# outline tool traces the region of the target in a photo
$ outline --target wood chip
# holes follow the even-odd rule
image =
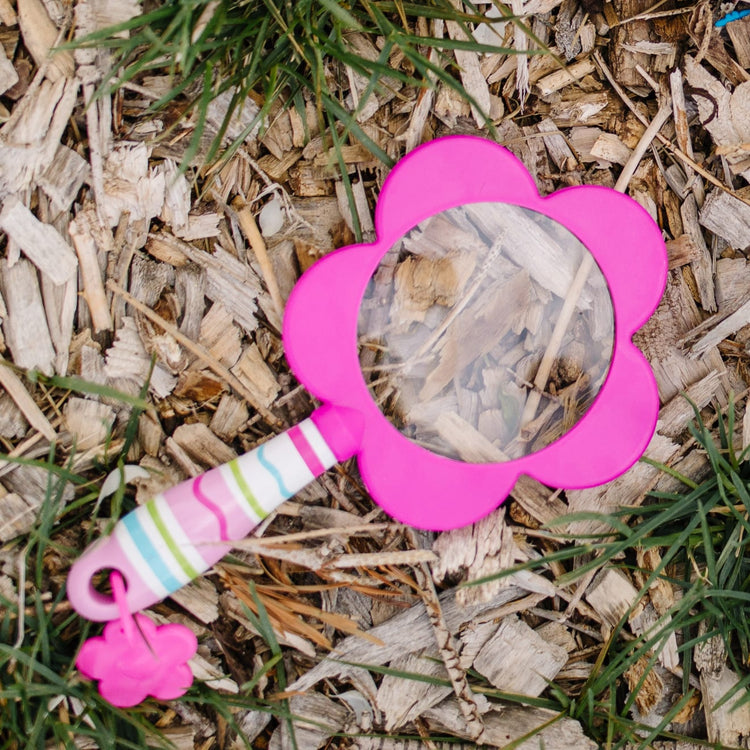
[[[173,438],[178,445],[185,450],[194,461],[201,463],[210,468],[233,461],[237,456],[236,452],[213,434],[209,427],[201,422],[197,422],[190,424],[184,424],[177,428],[173,434]]]
[[[20,248],[31,261],[56,284],[64,284],[76,273],[78,264],[72,248],[52,226],[41,222],[14,196],[10,196],[5,199],[0,216],[0,227]]]
[[[280,387],[275,374],[268,366],[256,345],[252,344],[245,349],[237,364],[230,370],[245,386],[253,395],[253,400],[264,407],[269,407],[275,399]]]
[[[0,356],[0,383],[7,393],[11,397],[31,426],[51,442],[55,441],[57,437],[56,433],[49,421],[31,396],[21,380],[7,365],[6,361]]]
[[[48,375],[53,374],[56,355],[52,343],[47,323],[40,289],[35,268],[29,261],[20,260],[11,266],[7,260],[0,260],[0,291],[3,296],[7,310],[7,317],[3,322],[3,329],[16,366],[26,369],[37,369]]]
[[[18,21],[25,45],[37,65],[45,68],[45,75],[53,82],[63,78],[71,78],[74,74],[74,64],[73,57],[70,51],[52,51],[59,43],[60,32],[50,18],[41,0],[17,0]]]
[[[536,85],[541,96],[548,96],[592,73],[595,69],[594,63],[588,58],[570,65],[563,70],[559,70],[546,76],[538,81]]]
[[[741,250],[750,245],[750,206],[724,191],[714,189],[707,194],[705,202],[700,212],[699,217],[700,224],[724,239],[733,247]]]
[[[450,686],[435,685],[428,682],[408,681],[396,676],[385,675],[378,689],[376,706],[385,716],[384,729],[389,733],[420,717],[428,709],[438,704],[452,692]],[[423,675],[428,678],[436,678],[447,680],[447,674],[444,666],[439,661],[435,652],[425,654],[419,653],[410,654],[394,659],[390,664],[391,669],[410,673]]]
[[[542,693],[569,659],[565,649],[554,643],[547,641],[517,617],[513,615],[504,619],[497,631],[479,652],[474,661],[474,667],[501,691],[534,697]]]
[[[5,53],[4,49],[0,46],[0,94],[4,94],[7,90],[19,82],[19,77],[14,66]]]
[[[90,312],[95,331],[112,330],[113,324],[110,313],[109,304],[104,290],[102,274],[98,258],[98,249],[93,234],[93,225],[97,218],[88,211],[82,211],[69,223],[69,232],[74,244],[80,265],[83,284],[82,293]]]
[[[527,706],[503,705],[483,715],[488,745],[502,748],[510,742],[527,738],[516,745],[517,750],[538,750],[542,747],[546,750],[596,750],[597,744],[585,736],[582,727],[577,721],[567,718],[559,719],[559,713],[555,711]],[[441,730],[452,732],[468,740],[469,736],[456,700],[451,698],[427,711],[424,715],[430,730],[437,732]]]
[[[82,451],[97,447],[103,446],[112,428],[115,417],[115,410],[107,405],[93,400],[76,397],[70,397],[67,401],[64,408],[64,427],[71,434],[76,449]]]
[[[491,106],[490,101],[490,92],[487,81],[480,68],[478,54],[470,50],[455,49],[454,53],[459,67],[460,75],[464,88],[476,103],[471,106],[472,115],[478,127],[484,127],[489,116]],[[451,39],[462,41],[471,39],[470,35],[463,26],[454,21],[447,21],[445,25]],[[462,11],[464,6],[461,0],[450,0],[455,9]]]

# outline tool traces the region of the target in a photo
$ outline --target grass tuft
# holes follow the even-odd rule
[[[533,55],[550,53],[521,18],[512,15],[504,4],[494,3],[508,21],[522,29],[535,42],[536,48],[520,52],[508,46],[479,44],[475,41],[430,35],[429,24],[437,20],[455,22],[469,35],[472,28],[497,20],[486,18],[473,3],[466,3],[468,11],[457,10],[449,0],[424,0],[418,3],[359,0],[347,4],[335,0],[176,0],[135,18],[76,41],[76,45],[110,49],[113,55],[112,72],[99,90],[112,92],[147,74],[166,73],[173,79],[172,89],[152,104],[151,112],[156,113],[175,106],[181,113],[180,122],[192,117],[193,131],[183,161],[183,168],[196,158],[207,130],[210,104],[222,95],[232,95],[219,131],[212,134],[207,153],[202,154],[203,163],[213,164],[226,144],[226,134],[232,119],[249,97],[259,105],[257,114],[223,154],[227,159],[253,130],[264,126],[270,114],[279,108],[296,107],[305,123],[305,102],[314,104],[319,132],[328,132],[335,147],[352,137],[364,145],[387,166],[393,159],[370,137],[357,118],[370,98],[397,82],[419,88],[445,84],[478,109],[477,103],[461,84],[453,50]],[[355,105],[344,96],[348,69],[371,81]],[[376,42],[380,53],[374,61],[355,51],[350,34],[363,34]],[[486,126],[494,134],[494,127],[488,113],[483,113]],[[397,66],[391,63],[396,56],[406,62]],[[430,59],[430,52],[437,54],[437,63]],[[334,123],[344,128],[338,135]]]

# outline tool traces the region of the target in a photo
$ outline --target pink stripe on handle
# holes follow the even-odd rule
[[[229,538],[226,518],[221,508],[207,497],[200,488],[200,483],[204,475],[199,475],[194,479],[192,487],[192,492],[198,501],[214,514],[218,522],[220,531],[220,537],[222,541],[228,541]]]
[[[309,442],[298,425],[290,429],[287,433],[292,441],[295,447],[314,477],[317,477],[325,472],[325,468],[318,458]]]

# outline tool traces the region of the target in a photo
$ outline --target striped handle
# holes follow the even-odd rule
[[[111,569],[120,571],[127,582],[127,604],[131,611],[137,611],[158,602],[207,570],[230,550],[232,541],[243,538],[275,508],[337,462],[350,457],[358,447],[359,431],[350,411],[324,406],[303,422],[233,461],[165,491],[120,520],[111,535],[94,543],[72,567],[68,579],[68,595],[73,608],[90,620],[110,620],[119,616],[116,603],[95,590],[91,582],[98,570]]]

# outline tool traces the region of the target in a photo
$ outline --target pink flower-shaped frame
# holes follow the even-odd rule
[[[659,302],[666,282],[667,254],[659,228],[641,206],[627,196],[602,186],[571,187],[541,198],[530,174],[513,154],[493,142],[471,136],[451,136],[433,141],[411,152],[394,167],[383,185],[375,212],[376,242],[345,247],[323,258],[304,274],[289,297],[284,324],[284,340],[290,365],[303,384],[322,402],[359,411],[365,427],[357,457],[362,477],[373,497],[390,515],[413,526],[435,530],[453,529],[478,520],[502,502],[522,473],[549,485],[569,489],[595,486],[615,478],[639,459],[654,431],[659,406],[658,391],[649,365],[632,342],[632,335],[645,323]],[[591,407],[574,427],[561,438],[536,453],[500,464],[465,463],[431,453],[402,435],[380,411],[371,396],[360,369],[357,336],[359,307],[368,283],[383,256],[406,233],[428,217],[459,205],[488,202],[508,203],[538,212],[564,225],[592,254],[610,287],[615,323],[612,357],[607,377]]]

